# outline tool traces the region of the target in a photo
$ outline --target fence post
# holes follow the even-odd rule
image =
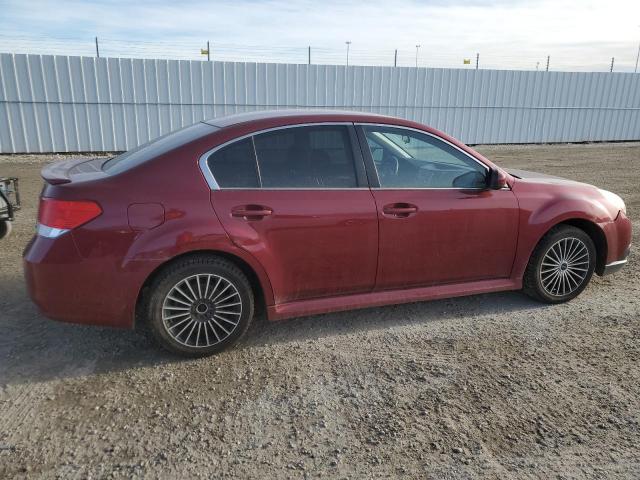
[[[395,49],[394,60],[394,67],[397,67],[397,57],[398,51],[399,50]]]
[[[207,61],[210,61],[210,43],[208,39],[207,44]]]
[[[611,60],[610,73],[613,72],[614,65],[614,61],[615,59],[613,56]]]
[[[550,60],[550,56],[547,56],[546,69],[547,73],[549,70]]]
[[[479,68],[479,53],[477,53],[476,56],[476,70],[480,69]]]
[[[98,38],[96,35],[95,39],[96,55],[99,59],[100,56],[99,51]]]
[[[311,48],[312,47],[308,46],[308,63],[310,66],[311,62]]]

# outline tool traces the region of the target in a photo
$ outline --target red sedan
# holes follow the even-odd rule
[[[46,182],[41,198],[37,232],[24,253],[25,274],[31,297],[46,316],[63,321],[128,328],[145,322],[163,347],[187,355],[210,355],[235,343],[248,328],[258,304],[270,320],[342,310],[481,293],[520,289],[537,300],[554,304],[574,298],[586,287],[594,271],[601,275],[617,270],[628,261],[632,227],[619,196],[586,184],[523,171],[506,172],[470,148],[443,133],[414,122],[373,114],[342,112],[275,111],[235,115],[196,124],[110,159],[70,160],[50,165],[41,172]]]

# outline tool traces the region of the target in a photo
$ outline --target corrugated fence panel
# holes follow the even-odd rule
[[[244,111],[287,108],[340,108],[393,115],[429,124],[469,143],[525,143],[640,140],[640,73],[588,73],[405,68],[290,64],[269,64],[0,54],[0,153],[70,152],[127,150],[179,128],[202,120]]]

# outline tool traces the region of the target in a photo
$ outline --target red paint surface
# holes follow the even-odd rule
[[[271,127],[318,122],[368,122],[412,127],[434,134],[454,144],[491,168],[497,167],[475,151],[440,132],[416,123],[377,115],[342,113],[262,113],[217,121],[221,129],[117,176],[93,175],[87,180],[47,184],[42,195],[61,200],[91,200],[100,204],[102,215],[54,240],[36,235],[25,251],[24,264],[29,294],[45,314],[58,320],[132,328],[136,303],[143,285],[157,269],[178,256],[198,251],[218,252],[237,261],[253,271],[259,281],[271,320],[306,314],[520,288],[523,273],[532,250],[543,235],[557,223],[578,219],[592,222],[606,236],[606,263],[618,260],[629,247],[632,223],[593,186],[547,177],[518,179],[504,173],[511,190],[466,191],[462,190],[289,190],[211,191],[198,166],[198,158],[209,149],[234,138]],[[67,179],[64,166],[57,166],[55,179]],[[244,215],[247,210],[263,210],[264,215]]]

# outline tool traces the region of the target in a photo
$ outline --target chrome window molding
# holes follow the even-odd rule
[[[265,188],[221,187],[217,182],[207,162],[208,158],[217,151],[227,146],[251,137],[255,156],[258,179],[260,182],[260,176],[259,163],[255,149],[255,144],[253,137],[260,134],[278,130],[312,126],[353,126],[354,122],[314,122],[308,123],[292,124],[264,129],[253,132],[237,137],[219,145],[207,151],[200,156],[198,163],[201,170],[211,190],[348,190],[361,189],[362,187],[345,188],[339,187],[333,188],[329,187],[307,188],[288,187],[278,188]]]

